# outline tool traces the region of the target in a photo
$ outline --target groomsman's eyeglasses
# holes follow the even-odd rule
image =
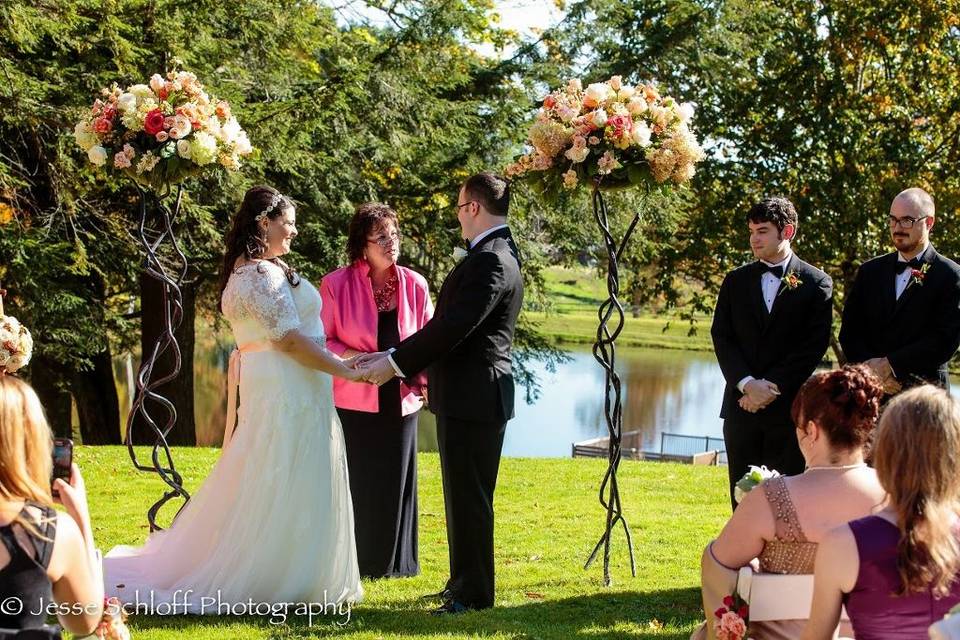
[[[891,215],[888,218],[890,227],[894,228],[899,225],[904,230],[912,229],[916,222],[929,218],[931,216],[923,216],[915,218],[908,216],[898,217]]]
[[[398,232],[394,232],[389,235],[383,235],[372,238],[368,238],[368,243],[375,243],[384,248],[388,247],[395,244],[399,244],[402,235]]]

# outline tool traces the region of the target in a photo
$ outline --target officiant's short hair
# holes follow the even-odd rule
[[[747,222],[756,224],[766,222],[772,222],[781,233],[788,223],[798,227],[798,215],[793,204],[789,199],[779,196],[772,196],[764,199],[750,208],[746,216]]]
[[[509,183],[505,178],[489,172],[483,172],[472,176],[465,181],[463,187],[465,193],[469,199],[478,201],[491,215],[507,217],[510,198]]]

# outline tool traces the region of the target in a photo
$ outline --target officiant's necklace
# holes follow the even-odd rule
[[[866,462],[857,463],[846,465],[823,465],[809,466],[805,468],[805,472],[816,470],[848,470],[866,467],[867,466]]]

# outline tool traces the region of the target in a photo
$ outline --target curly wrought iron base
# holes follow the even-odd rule
[[[188,262],[175,237],[173,223],[179,213],[183,192],[182,186],[177,189],[172,211],[164,201],[170,192],[153,196],[155,207],[152,216],[147,202],[149,194],[136,184],[140,198],[140,216],[138,236],[145,253],[144,271],[150,277],[161,282],[163,293],[163,329],[151,352],[142,354],[142,362],[136,380],[136,393],[127,422],[125,443],[135,468],[140,471],[157,473],[170,489],[146,512],[151,531],[161,530],[156,522],[157,512],[174,497],[184,498],[184,506],[190,497],[184,488],[182,478],[176,470],[167,439],[177,420],[177,410],[172,402],[158,393],[157,388],[175,379],[181,369],[181,352],[174,333],[184,319],[180,285],[187,273]],[[148,425],[155,440],[152,446],[150,465],[143,464],[138,460],[134,445],[134,428],[138,414],[143,424]],[[157,363],[169,351],[174,359],[173,368],[166,372],[156,371]]]
[[[585,564],[584,569],[590,568],[602,546],[604,566],[604,586],[612,585],[610,573],[610,552],[612,533],[617,525],[621,524],[626,536],[632,575],[636,578],[636,567],[630,530],[623,516],[617,474],[621,458],[621,449],[623,418],[621,380],[615,369],[615,341],[623,329],[625,317],[623,307],[618,297],[620,291],[619,270],[619,260],[631,236],[640,220],[641,212],[637,212],[620,242],[616,241],[610,227],[606,203],[600,188],[596,184],[592,196],[594,216],[603,236],[608,261],[607,278],[608,298],[599,306],[597,335],[592,354],[605,371],[605,387],[604,410],[609,436],[608,467],[600,487],[599,500],[606,511],[605,531],[596,545]]]

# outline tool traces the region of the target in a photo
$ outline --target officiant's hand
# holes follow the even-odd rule
[[[759,380],[751,380],[744,385],[744,398],[748,399],[751,406],[755,406],[754,412],[765,407],[775,400],[780,394],[777,384],[761,379]],[[743,407],[747,410],[750,411],[747,407]]]

